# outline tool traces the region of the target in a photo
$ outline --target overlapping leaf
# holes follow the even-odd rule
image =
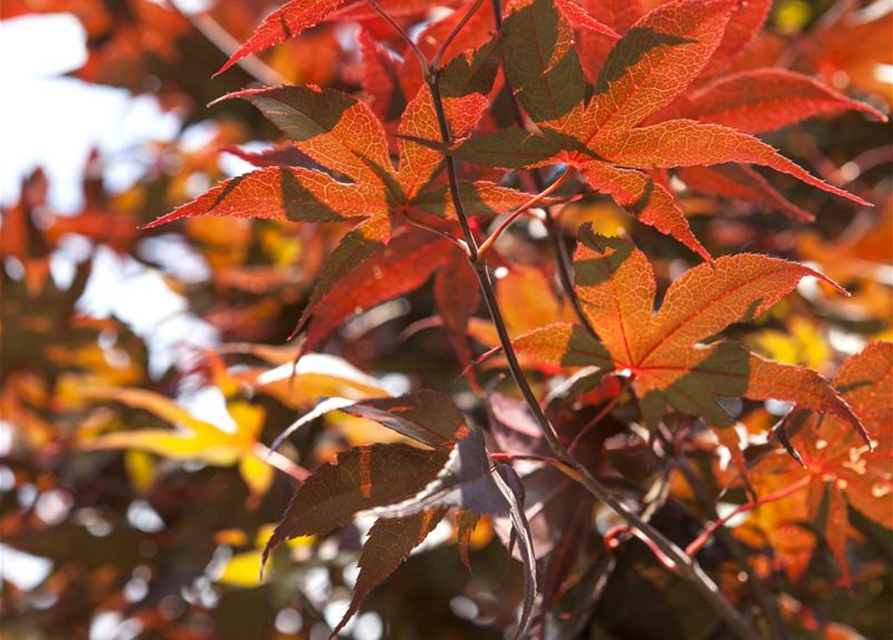
[[[548,0],[538,0],[515,7],[507,18],[504,51],[507,78],[523,107],[543,132],[545,138],[510,129],[460,144],[453,152],[460,158],[507,168],[535,166],[558,160],[572,164],[596,191],[606,193],[629,212],[708,259],[710,255],[693,234],[673,193],[645,171],[656,168],[701,167],[732,162],[763,165],[793,176],[820,189],[868,205],[864,200],[823,182],[746,132],[771,129],[820,112],[852,108],[880,115],[876,111],[797,75],[763,70],[717,81],[691,98],[683,92],[703,74],[708,77],[727,65],[763,24],[768,4],[762,1],[740,8],[736,0],[670,0],[636,21],[610,51],[599,73],[592,98],[588,102],[570,27]],[[760,200],[779,200],[764,191],[760,180],[747,180],[729,191],[738,195],[756,191]],[[782,109],[772,108],[776,100],[794,99]],[[743,131],[717,126],[714,122],[743,127]],[[790,214],[797,208],[777,203]],[[728,26],[733,15],[738,19],[733,27]],[[641,128],[653,118],[659,122]]]
[[[850,535],[848,507],[887,529],[893,529],[893,502],[890,497],[893,492],[893,406],[890,401],[893,391],[893,342],[871,343],[860,353],[849,358],[839,369],[833,384],[864,423],[872,439],[873,451],[853,433],[847,421],[836,415],[822,417],[810,416],[790,439],[802,457],[803,468],[782,452],[771,456],[754,469],[754,480],[758,486],[780,477],[792,484],[806,480],[807,484],[804,490],[764,507],[776,516],[770,519],[758,511],[752,518],[753,525],[766,529],[773,544],[782,545],[785,527],[797,523],[798,513],[805,522],[814,522],[819,516],[823,499],[827,499],[827,517],[823,531],[826,541],[837,560],[845,580],[849,579],[849,562],[846,556],[846,543]]]
[[[79,390],[81,397],[117,401],[139,410],[149,411],[178,429],[153,429],[124,430],[83,439],[80,445],[84,450],[99,450],[108,449],[144,451],[175,460],[195,460],[218,466],[238,465],[242,476],[253,492],[261,493],[268,488],[273,478],[273,468],[262,459],[268,450],[257,442],[265,414],[262,408],[242,402],[232,402],[229,408],[237,426],[236,430],[231,432],[194,417],[182,407],[164,396],[141,389],[113,388],[87,388]]]
[[[629,240],[596,236],[587,225],[582,230],[575,258],[576,290],[586,317],[598,333],[599,343],[572,324],[551,325],[517,338],[516,347],[565,366],[587,364],[624,371],[635,377],[634,387],[647,420],[652,423],[661,418],[668,405],[685,414],[701,416],[712,426],[721,427],[734,423],[716,401],[717,396],[788,400],[815,411],[832,413],[862,432],[864,427],[846,403],[825,379],[810,370],[769,361],[748,352],[738,344],[724,342],[701,344],[731,324],[751,320],[770,308],[807,276],[828,280],[821,274],[799,264],[759,255],[743,254],[725,257],[689,270],[669,287],[660,310],[654,313],[656,286],[652,269],[643,253]]]
[[[356,513],[369,512],[381,518],[372,529],[360,563],[361,572],[350,608],[339,626],[343,626],[375,584],[388,576],[427,535],[450,507],[474,513],[509,514],[516,530],[525,567],[525,597],[519,633],[527,626],[535,593],[535,564],[527,522],[520,505],[523,489],[510,467],[493,467],[481,432],[469,429],[462,415],[445,394],[424,390],[395,398],[375,398],[354,402],[335,398],[326,401],[282,434],[288,435],[307,421],[332,410],[339,410],[375,421],[405,436],[433,448],[424,450],[401,443],[371,445],[352,448],[339,454],[335,461],[322,465],[298,488],[266,547],[263,556],[264,561],[275,546],[287,539],[304,535],[323,535],[350,522]]]

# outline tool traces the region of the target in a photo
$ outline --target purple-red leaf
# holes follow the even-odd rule
[[[358,563],[359,571],[350,605],[329,638],[335,637],[357,611],[366,597],[372,592],[377,585],[393,573],[408,556],[413,549],[423,542],[428,535],[443,518],[447,510],[441,508],[422,512],[403,518],[388,519],[380,517],[371,528]]]
[[[440,239],[431,240],[430,234],[414,231],[400,235],[363,262],[360,267],[338,277],[338,287],[333,289],[315,305],[315,310],[307,328],[307,333],[301,347],[304,352],[311,350],[330,334],[332,330],[350,316],[414,290],[423,284],[441,264],[451,246],[448,241]]]
[[[708,167],[682,167],[677,170],[677,175],[690,189],[705,194],[747,201],[767,209],[780,211],[792,219],[807,222],[814,220],[814,216],[793,204],[780,193],[759,173],[747,165],[731,164],[721,164]]]
[[[439,449],[425,451],[403,444],[375,445],[356,447],[340,453],[335,461],[321,466],[298,488],[264,550],[264,561],[272,549],[284,540],[305,535],[324,535],[336,528],[348,524],[356,513],[412,498],[436,478],[448,459],[449,452]]]

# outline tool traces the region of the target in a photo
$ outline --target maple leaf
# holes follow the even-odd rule
[[[237,426],[235,430],[231,432],[196,418],[183,408],[164,396],[146,390],[131,388],[114,388],[84,387],[78,390],[81,398],[109,400],[120,402],[135,409],[149,411],[165,421],[177,426],[176,430],[154,428],[114,432],[83,439],[79,446],[85,450],[121,449],[144,451],[175,460],[195,460],[218,466],[236,466],[253,493],[261,494],[268,489],[273,479],[273,468],[269,463],[269,450],[258,442],[265,415],[264,409],[240,401],[230,402],[228,408]],[[275,463],[288,464],[281,456],[276,455]]]
[[[398,129],[398,170],[392,164],[384,126],[365,103],[335,90],[306,87],[263,88],[239,92],[225,97],[247,99],[277,125],[308,158],[352,182],[343,182],[319,170],[296,167],[267,167],[223,183],[146,226],[150,228],[178,219],[204,215],[263,218],[297,222],[351,222],[355,223],[326,261],[295,332],[308,327],[301,354],[313,348],[348,316],[417,288],[445,262],[455,265],[458,261],[445,240],[432,241],[423,235],[394,233],[407,223],[431,226],[447,237],[454,232],[455,214],[448,189],[433,182],[443,166],[443,154],[409,138],[433,136],[439,126],[429,86],[423,83],[405,110]],[[455,55],[439,74],[447,119],[456,135],[465,136],[476,125],[488,104],[485,96],[494,82],[498,62],[494,40],[475,50]],[[469,215],[497,215],[525,203],[529,195],[482,180],[458,185]],[[457,323],[472,313],[440,307],[443,316],[451,316],[450,338],[464,364],[470,358]],[[445,292],[444,280],[454,277],[462,284],[470,280],[468,267],[440,272],[440,291]],[[313,312],[325,307],[311,323]]]
[[[332,632],[331,637],[337,636],[339,632],[356,613],[367,595],[373,591],[376,586],[394,572],[416,546],[422,543],[440,522],[446,513],[445,507],[426,511],[402,518],[380,518],[371,527],[358,562],[359,573],[354,587],[353,596],[347,610]]]
[[[269,15],[258,27],[248,40],[242,44],[239,48],[214,75],[219,75],[247,56],[261,52],[287,39],[295,37],[305,30],[321,22],[330,14],[344,4],[347,0],[291,0]]]
[[[740,4],[735,0],[671,0],[641,17],[612,47],[598,75],[592,98],[587,101],[582,69],[574,47],[572,29],[548,0],[538,0],[515,7],[506,19],[503,48],[506,76],[521,105],[543,133],[543,137],[507,128],[474,141],[460,142],[451,152],[464,159],[507,168],[539,166],[558,161],[576,168],[594,190],[608,194],[622,207],[642,221],[677,239],[707,260],[711,256],[692,232],[673,193],[648,172],[655,169],[718,165],[731,162],[767,166],[823,190],[871,207],[866,201],[822,181],[749,134],[716,124],[679,118],[649,124],[651,116],[660,120],[660,112],[674,103],[701,74],[721,46],[728,57],[735,47],[729,44],[749,40],[762,21],[757,12],[748,18],[753,24],[725,39],[727,25]],[[780,96],[798,94],[815,113],[834,108],[857,108],[879,115],[870,108],[790,76],[750,74],[749,82],[771,91],[763,110],[770,109],[772,92]],[[713,99],[720,103],[728,85],[719,84]],[[767,124],[747,121],[750,129]],[[747,100],[740,100],[740,111],[746,110]],[[736,124],[743,116],[728,116]],[[698,106],[711,107],[709,98],[703,103]],[[752,189],[759,183],[751,180],[748,186]]]
[[[402,443],[378,444],[356,447],[338,454],[336,460],[321,466],[298,488],[266,546],[262,558],[264,563],[273,548],[286,539],[304,535],[323,535],[350,522],[356,513],[367,512],[380,517],[377,534],[374,525],[360,563],[362,580],[358,581],[353,600],[338,629],[355,613],[365,595],[381,580],[388,576],[426,536],[448,509],[454,507],[477,514],[509,514],[517,534],[524,567],[525,594],[518,636],[528,624],[536,591],[535,562],[528,523],[521,507],[523,488],[513,469],[504,465],[494,466],[488,454],[481,431],[468,429],[464,418],[448,397],[438,392],[424,390],[395,398],[374,398],[356,402],[335,398],[326,400],[280,435],[273,447],[309,420],[333,410],[340,410],[371,420],[432,448],[423,450]]]
[[[886,116],[868,104],[850,98],[805,75],[777,68],[760,68],[724,76],[683,96],[679,104],[668,107],[673,116],[724,125],[746,133],[761,133],[775,130],[817,115],[851,110],[866,113],[881,121],[887,121]]]
[[[712,427],[727,427],[735,422],[716,402],[716,397],[741,397],[760,400],[773,399],[797,402],[803,408],[835,414],[864,434],[864,427],[857,416],[824,378],[807,369],[766,360],[728,341],[700,344],[733,323],[753,320],[794,289],[803,277],[812,276],[836,285],[821,274],[799,264],[755,254],[727,256],[691,269],[672,283],[658,312],[654,313],[656,285],[652,269],[644,254],[630,240],[594,235],[590,225],[583,226],[574,259],[576,292],[587,318],[598,334],[599,341],[572,323],[556,323],[518,337],[514,342],[518,351],[551,364],[566,366],[596,365],[604,369],[624,371],[635,377],[634,389],[648,423],[654,426],[669,405],[682,413],[703,417]]]
[[[864,423],[873,440],[873,451],[853,434],[847,421],[836,415],[810,416],[797,429],[790,442],[799,451],[803,464],[799,465],[783,452],[778,452],[763,460],[754,470],[753,478],[757,487],[766,487],[773,477],[784,478],[788,486],[801,485],[806,489],[772,503],[760,506],[751,518],[752,525],[765,529],[774,545],[784,544],[781,535],[799,521],[816,523],[823,500],[827,500],[827,519],[821,531],[839,564],[843,581],[849,583],[849,564],[846,558],[846,543],[851,531],[848,508],[852,508],[868,519],[888,529],[893,529],[893,503],[890,498],[893,486],[890,469],[893,462],[893,405],[889,402],[893,389],[893,342],[870,343],[859,353],[850,357],[839,369],[833,381],[840,394]]]

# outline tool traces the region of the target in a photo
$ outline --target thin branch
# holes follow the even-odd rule
[[[550,207],[543,207],[545,215],[545,223],[547,234],[555,255],[556,268],[562,288],[580,322],[590,335],[598,341],[599,337],[583,310],[582,305],[576,293],[572,276],[572,261],[569,255],[560,230]],[[523,129],[527,128],[525,119],[512,88],[507,85],[508,90],[510,107],[517,126]],[[533,168],[526,171],[533,181],[535,188],[539,191],[543,191],[545,182],[539,169]],[[502,29],[502,10],[500,0],[491,0],[493,7],[497,31]]]
[[[622,397],[630,388],[636,376],[630,375],[624,382],[617,395],[610,400],[595,417],[591,420],[582,428],[568,447],[568,452],[572,453],[585,436],[593,430],[616,406]]]
[[[539,193],[532,197],[507,216],[498,227],[481,245],[479,251],[479,257],[483,258],[487,253],[499,237],[519,216],[537,205],[558,189],[567,179],[571,174],[571,168],[569,165],[558,178],[548,187],[539,191]]]
[[[469,9],[461,19],[454,27],[447,37],[440,46],[431,60],[430,65],[431,69],[439,69],[441,60],[445,54],[448,47],[483,3],[483,0],[477,0]]]
[[[441,237],[449,241],[456,246],[461,249],[464,253],[468,254],[468,248],[464,241],[455,237],[449,233],[438,228],[424,221],[417,218],[407,211],[404,211],[404,216],[410,224],[424,230],[428,231]]]
[[[465,212],[461,197],[455,158],[450,154],[445,154],[445,160],[450,194],[468,249],[469,260],[476,271],[479,263],[478,256],[479,248]],[[453,140],[445,112],[439,85],[439,76],[437,70],[433,70],[426,78],[431,92],[442,140],[448,146],[452,144]]]
[[[476,274],[492,320],[496,329],[512,375],[555,457],[580,475],[580,483],[593,495],[621,517],[637,536],[644,537],[669,559],[684,578],[689,579],[736,635],[745,640],[760,640],[759,636],[749,625],[700,566],[658,530],[643,520],[628,506],[616,497],[570,454],[541,408],[517,358],[495,292],[489,271],[485,263],[478,259],[478,246],[471,230],[459,192],[455,159],[447,154],[446,159],[448,179],[455,210],[470,250],[469,261]],[[430,87],[443,143],[451,144],[452,138],[440,93],[437,71],[433,71],[427,78]]]
[[[492,320],[496,329],[513,377],[555,457],[580,475],[580,482],[588,491],[622,518],[638,536],[645,538],[671,560],[680,575],[690,580],[697,589],[738,636],[744,640],[761,640],[740,614],[721,593],[716,585],[700,566],[658,530],[643,520],[624,503],[617,498],[569,453],[541,408],[517,358],[495,292],[487,265],[478,258],[478,245],[465,212],[459,189],[458,175],[454,157],[447,155],[445,159],[450,192],[468,249],[468,259],[476,274]],[[440,90],[438,71],[430,68],[422,55],[424,77],[430,88],[442,141],[448,145],[452,143],[452,136],[446,116]],[[374,0],[366,0],[390,24],[403,33],[401,29]]]
[[[580,481],[580,475],[573,469],[556,458],[534,454],[508,453],[493,453],[489,455],[493,460],[510,462],[515,461],[525,461],[538,462],[552,466],[556,468],[575,481]]]
[[[407,44],[418,60],[421,67],[423,76],[426,77],[430,74],[430,65],[428,59],[415,42],[393,17],[375,0],[365,0],[368,5],[387,23],[392,27],[395,31]]]
[[[790,640],[791,637],[785,625],[778,607],[775,595],[767,590],[751,565],[746,553],[738,542],[725,527],[720,527],[716,532],[717,537],[730,552],[739,568],[746,575],[746,586],[761,609],[770,634],[773,640]],[[683,475],[691,488],[695,498],[708,518],[717,519],[718,515],[706,488],[682,456],[676,456],[677,467]]]
[[[739,514],[759,506],[785,498],[805,488],[810,483],[810,477],[806,476],[800,480],[778,491],[763,496],[739,506],[725,516],[711,523],[702,534],[686,547],[686,552],[690,555],[694,555],[699,552],[717,530],[724,526],[728,521]]]
[[[218,22],[209,13],[188,13],[179,7],[177,0],[169,0],[168,4],[186,20],[214,46],[230,59],[240,47],[240,42],[234,37]],[[288,80],[277,71],[255,56],[250,56],[239,60],[236,64],[257,81],[267,85],[283,85],[288,84]]]
[[[297,481],[302,482],[311,475],[309,471],[281,454],[269,448],[262,443],[256,442],[253,447],[253,451],[256,456],[271,466],[288,475]]]

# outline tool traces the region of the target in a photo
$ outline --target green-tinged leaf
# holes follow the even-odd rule
[[[226,99],[239,98],[249,101],[290,138],[306,154],[329,169],[348,176],[362,185],[392,184],[392,168],[384,128],[366,104],[336,90],[294,86],[253,89],[227,95]]]
[[[536,166],[555,156],[562,149],[553,142],[541,136],[519,129],[505,128],[491,134],[472,138],[460,144],[448,153],[459,159],[483,165],[508,169],[516,169]]]
[[[862,432],[862,424],[827,381],[807,369],[764,360],[735,345],[715,344],[704,346],[698,343],[715,335],[733,323],[753,320],[794,289],[803,277],[812,276],[830,282],[825,276],[799,264],[759,255],[739,254],[694,267],[675,280],[667,292],[660,310],[654,314],[656,287],[653,272],[643,253],[628,240],[596,236],[588,225],[583,227],[575,256],[576,290],[586,315],[612,357],[615,368],[628,370],[636,379],[633,389],[643,402],[643,408],[651,421],[659,418],[667,401],[681,412],[702,416],[715,426],[727,426],[731,419],[710,399],[720,396],[791,401],[816,411],[834,413]]]
[[[488,95],[493,87],[499,67],[500,60],[499,51],[499,42],[496,38],[476,49],[454,57],[439,73],[439,85],[442,97],[446,99],[459,98],[473,94]]]
[[[583,108],[585,86],[582,69],[573,46],[573,35],[570,25],[561,17],[552,0],[533,0],[527,3],[515,2],[504,23],[503,56],[506,78],[526,111],[536,123],[561,130],[575,111],[578,118]]]
[[[614,366],[610,355],[600,343],[596,340],[581,326],[568,323],[554,323],[526,333],[513,340],[513,344],[517,353],[527,362],[562,367],[587,366],[594,364],[609,369]]]
[[[728,19],[738,5],[738,0],[672,0],[654,9],[633,25],[611,51],[600,73],[593,97],[586,112],[589,137],[617,134],[635,126],[670,102],[696,78],[712,56],[722,38]]]

